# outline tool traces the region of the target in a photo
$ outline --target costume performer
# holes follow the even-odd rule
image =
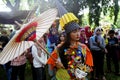
[[[77,24],[78,20],[74,14],[72,13],[67,13],[67,12],[63,6],[59,3],[57,5],[61,7],[58,7],[58,11],[63,10],[62,12],[64,12],[63,16],[60,19],[60,25],[65,31],[67,35],[66,34],[66,39],[64,43],[60,44],[62,45],[58,47],[52,52],[52,57],[49,58],[47,63],[50,65],[51,65],[51,69],[55,68],[59,69],[62,68],[66,69],[68,74],[69,74],[70,78],[70,79],[67,80],[82,80],[86,78],[84,77],[88,74],[87,73],[91,71],[91,67],[93,66],[93,61],[91,53],[89,49],[86,45],[79,42],[80,34],[79,30],[80,26]],[[60,8],[62,9],[59,9]]]

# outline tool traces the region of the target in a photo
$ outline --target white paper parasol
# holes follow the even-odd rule
[[[5,47],[1,53],[0,54],[0,64],[4,64],[8,62],[9,61],[10,61],[22,54],[23,52],[34,44],[33,40],[37,40],[41,38],[43,35],[50,27],[56,18],[57,12],[57,10],[55,9],[50,9],[46,11],[39,16],[33,19],[28,23],[22,26],[21,28],[13,37]]]

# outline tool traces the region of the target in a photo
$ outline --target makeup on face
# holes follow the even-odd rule
[[[73,31],[70,33],[71,40],[77,41],[78,39],[79,41],[80,35],[79,29],[77,29]]]

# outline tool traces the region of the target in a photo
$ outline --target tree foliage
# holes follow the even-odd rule
[[[113,22],[114,20],[113,24],[116,24],[117,19],[119,10],[119,8],[118,1],[120,0],[59,0],[64,6],[67,10],[74,13],[80,20],[80,24],[82,24],[82,16],[84,15],[78,15],[78,13],[82,10],[87,9],[85,8],[89,8],[89,23],[90,25],[95,24],[95,26],[99,26],[100,16],[103,11],[104,16],[105,15],[109,15],[111,18],[111,20],[114,15],[114,17]],[[39,11],[42,12],[49,8],[54,7],[55,7],[54,0],[47,0],[49,1],[43,0],[26,0],[29,6],[29,7],[35,5],[35,3],[39,3]],[[24,0],[22,0],[5,0],[3,1],[7,3],[5,4],[13,10],[11,11],[19,10],[20,8],[20,2]]]
[[[89,8],[89,23],[90,25],[95,24],[95,26],[99,26],[99,23],[101,12],[103,12],[105,16],[109,11],[110,18],[111,17],[115,16],[114,17],[114,25],[116,23],[119,10],[118,1],[119,0],[61,0],[64,4],[65,5],[67,10],[70,11],[71,11],[80,19],[82,18],[80,17],[82,16],[78,15],[79,11],[80,11],[86,8]],[[65,2],[67,3],[64,3]]]
[[[19,10],[20,4],[20,0],[10,0],[12,1],[8,0],[4,0],[5,3],[6,1],[6,5],[13,11]]]

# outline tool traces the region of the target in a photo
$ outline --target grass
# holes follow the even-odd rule
[[[31,67],[29,63],[27,63],[25,74],[25,80],[32,80]],[[105,75],[107,79],[108,80],[120,80],[120,76],[113,75],[115,74],[113,73],[106,73],[106,75]],[[4,71],[2,67],[0,67],[0,80],[7,80],[6,77],[5,71]],[[49,80],[51,79],[49,77],[47,71],[46,72],[46,76],[47,75],[46,79]],[[114,67],[112,65],[112,69],[114,72]],[[105,68],[104,68],[106,72],[106,64],[105,65]],[[47,69],[45,70],[48,70],[47,67],[45,68]],[[106,63],[106,61],[104,62]]]
[[[114,73],[114,69],[115,71],[113,63],[111,63],[112,65],[111,64],[112,68],[113,73],[112,71],[112,73],[107,73],[106,70],[107,70],[106,65],[106,60],[104,66],[105,73],[105,77],[106,75],[107,80],[120,80],[120,76],[116,76]],[[119,73],[120,71],[120,59],[119,61]]]

